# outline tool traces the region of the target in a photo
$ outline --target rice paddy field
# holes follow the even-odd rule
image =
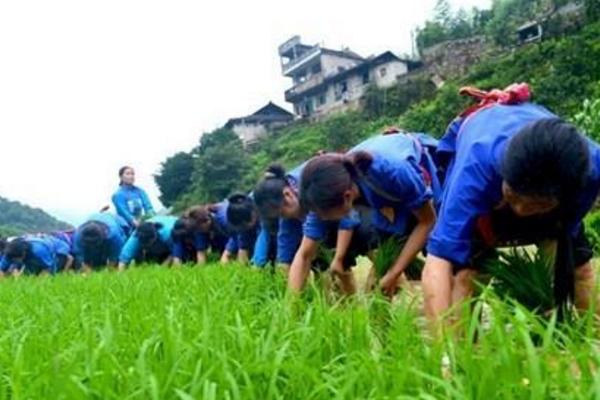
[[[6,279],[0,283],[0,398],[7,399],[282,399],[495,399],[577,399],[600,398],[600,344],[593,318],[588,315],[579,316],[570,326],[560,326],[552,317],[543,319],[515,304],[499,301],[491,290],[485,289],[473,308],[486,311],[483,323],[475,313],[463,321],[463,332],[435,340],[426,335],[417,291],[407,290],[392,304],[378,295],[360,295],[352,299],[338,299],[326,296],[316,283],[299,298],[286,295],[285,279],[281,274],[238,266],[166,269],[159,267],[134,268],[122,273],[104,271],[87,276],[65,275],[48,278]]]

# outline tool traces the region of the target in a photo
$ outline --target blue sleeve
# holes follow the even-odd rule
[[[140,249],[140,244],[138,239],[134,233],[127,241],[120,251],[119,262],[123,263],[127,265],[137,256]]]
[[[172,256],[181,260],[183,259],[184,255],[184,246],[182,242],[178,240],[174,240],[173,243],[172,252]]]
[[[120,255],[122,249],[125,243],[125,237],[120,235],[119,235],[109,239],[109,246],[107,258],[108,258],[108,262],[118,262]]]
[[[78,232],[76,231],[73,238],[73,255],[75,259],[75,263],[77,266],[81,266],[84,260],[83,255],[83,254],[80,242],[80,238]]]
[[[270,235],[267,229],[261,224],[261,228],[255,242],[254,251],[251,263],[259,267],[262,267],[266,265],[268,261],[269,245],[270,239]]]
[[[473,239],[477,218],[491,211],[493,207],[493,200],[490,201],[487,180],[482,174],[481,166],[476,163],[470,163],[461,165],[455,165],[452,172],[448,177],[442,200],[442,204],[437,221],[427,244],[427,251],[431,254],[459,265],[464,265],[468,263],[471,253],[471,244]]]
[[[112,196],[112,200],[116,210],[117,214],[126,220],[129,225],[133,225],[135,220],[134,216],[131,214],[127,205],[127,201],[119,191]]]
[[[338,229],[341,230],[353,230],[357,228],[361,223],[359,214],[356,210],[352,210],[349,215],[343,218],[339,221],[339,224]]]
[[[238,241],[238,236],[236,235],[232,235],[228,240],[225,247],[225,250],[232,254],[237,252],[239,248]]]
[[[194,240],[193,240],[196,251],[207,251],[207,250],[209,246],[209,239],[206,233],[196,233],[194,236]]]
[[[2,256],[0,260],[0,271],[4,272],[8,272],[9,268],[10,268],[11,264],[6,257]]]
[[[324,240],[327,232],[325,224],[314,212],[309,212],[303,225],[303,235],[308,238],[317,241]]]
[[[238,234],[237,237],[238,242],[238,246],[240,250],[251,250],[254,243],[256,239],[256,232],[255,228],[250,230],[244,231]]]
[[[296,219],[289,219],[281,218],[279,221],[279,226],[277,234],[277,262],[284,264],[291,264],[296,252],[300,245],[303,234],[302,222]]]
[[[140,194],[142,202],[143,207],[146,214],[150,215],[154,215],[154,210],[152,205],[146,192],[142,189],[140,189]]]

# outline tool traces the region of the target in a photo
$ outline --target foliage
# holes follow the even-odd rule
[[[33,208],[15,201],[11,201],[4,198],[0,197],[0,235],[12,236],[28,232],[47,232],[61,230],[66,230],[72,228],[69,224],[59,221],[42,210],[37,208]]]
[[[120,274],[101,272],[89,276],[63,275],[47,279],[26,278],[3,280],[0,301],[11,306],[1,308],[0,367],[4,374],[0,386],[0,398],[99,399],[357,399],[436,398],[453,399],[476,398],[500,399],[591,398],[598,388],[597,362],[599,355],[593,318],[584,318],[573,330],[544,322],[521,306],[506,306],[488,291],[483,298],[491,316],[488,327],[479,323],[478,312],[464,319],[465,339],[455,342],[449,336],[439,341],[427,340],[417,307],[405,296],[392,304],[377,297],[330,305],[318,289],[310,288],[302,298],[286,298],[284,280],[278,274],[262,273],[235,266],[228,268],[208,267],[173,270],[157,267],[135,268]],[[440,366],[444,354],[448,360],[445,369]],[[475,311],[480,310],[483,302],[476,302]],[[531,336],[542,338],[536,344]]]
[[[187,191],[192,182],[192,176],[194,168],[194,159],[191,154],[183,152],[179,152],[165,160],[161,165],[161,169],[159,173],[155,175],[155,180],[161,193],[160,200],[166,207],[170,207],[181,195]]]
[[[589,22],[593,22],[598,21],[600,20],[600,0],[585,0],[585,7],[586,17]]]
[[[367,118],[396,117],[400,114],[404,113],[412,104],[434,97],[436,90],[435,86],[430,80],[423,77],[410,80],[405,83],[395,85],[389,88],[378,88],[374,85],[368,86],[364,99],[364,112]]]
[[[448,40],[453,40],[465,38],[482,33],[485,26],[492,15],[492,11],[488,10],[481,10],[474,8],[468,12],[462,8],[454,12],[446,0],[438,0],[435,7],[433,19],[425,22],[423,27],[417,30],[416,43],[419,50],[422,50]]]
[[[201,136],[200,145],[192,151],[190,157],[194,157],[194,164],[191,176],[191,187],[186,191],[179,187],[183,194],[174,204],[174,209],[178,210],[188,205],[200,203],[215,202],[219,201],[236,191],[244,191],[243,183],[243,176],[247,168],[247,155],[243,148],[243,144],[236,134],[228,129],[222,128]],[[161,186],[161,195],[166,195]],[[163,179],[162,173],[156,179]]]
[[[586,234],[591,245],[594,250],[595,254],[600,254],[600,210],[595,210],[587,215],[584,220],[584,224],[586,232]]]
[[[600,24],[591,24],[576,34],[543,42],[538,45],[525,46],[513,52],[487,60],[473,66],[468,74],[458,80],[446,83],[437,93],[433,99],[416,104],[400,117],[400,124],[407,129],[427,131],[437,135],[442,134],[450,121],[469,104],[469,100],[458,96],[458,88],[468,85],[484,89],[503,88],[515,82],[529,82],[533,91],[533,100],[547,107],[564,118],[570,118],[579,112],[585,99],[593,95],[600,80]]]
[[[598,83],[597,97],[591,100],[590,99],[586,99],[583,104],[582,110],[573,117],[574,123],[590,137],[600,143],[600,83]]]

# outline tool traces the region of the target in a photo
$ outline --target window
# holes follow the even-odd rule
[[[318,97],[318,106],[323,106],[326,102],[326,98],[325,94],[323,94]]]
[[[380,75],[382,78],[386,76],[387,74],[387,68],[385,67],[381,67],[379,71]]]
[[[348,92],[348,85],[347,81],[345,81],[338,83],[335,87],[335,97],[336,101],[341,100],[344,94]]]
[[[319,74],[321,71],[321,63],[314,65],[311,70],[311,73],[314,74]]]
[[[363,73],[362,80],[363,85],[364,85],[368,84],[370,80],[369,74],[368,70],[367,72]]]

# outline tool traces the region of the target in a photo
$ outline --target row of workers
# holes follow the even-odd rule
[[[440,142],[423,133],[387,132],[364,141],[344,154],[326,153],[311,158],[289,172],[277,165],[271,166],[249,195],[237,194],[218,204],[193,207],[179,217],[156,216],[144,221],[138,217],[143,211],[152,212],[148,202],[132,192],[133,183],[122,177],[123,188],[114,196],[120,216],[104,213],[96,214],[76,230],[71,238],[58,235],[23,238],[8,245],[2,266],[19,264],[27,252],[18,252],[18,244],[29,241],[30,250],[43,240],[56,243],[66,241],[69,254],[62,244],[55,244],[56,271],[72,262],[86,269],[112,262],[124,267],[132,261],[205,262],[208,251],[218,252],[225,263],[236,254],[240,261],[251,259],[260,266],[271,260],[289,268],[289,288],[294,291],[301,291],[312,268],[318,270],[330,269],[339,279],[342,288],[349,293],[355,290],[351,269],[358,254],[370,254],[385,241],[394,238],[403,243],[402,249],[379,283],[385,293],[393,294],[403,273],[421,251],[427,255],[422,277],[427,315],[434,319],[472,292],[473,283],[485,262],[499,245],[535,243],[549,239],[558,242],[554,279],[555,296],[558,304],[572,303],[581,308],[589,307],[594,278],[591,262],[592,252],[583,232],[582,219],[593,206],[600,188],[600,147],[550,111],[529,101],[529,88],[523,84],[488,93],[467,89],[479,102],[454,119]],[[335,249],[332,261],[326,263],[319,255],[319,245]]]

